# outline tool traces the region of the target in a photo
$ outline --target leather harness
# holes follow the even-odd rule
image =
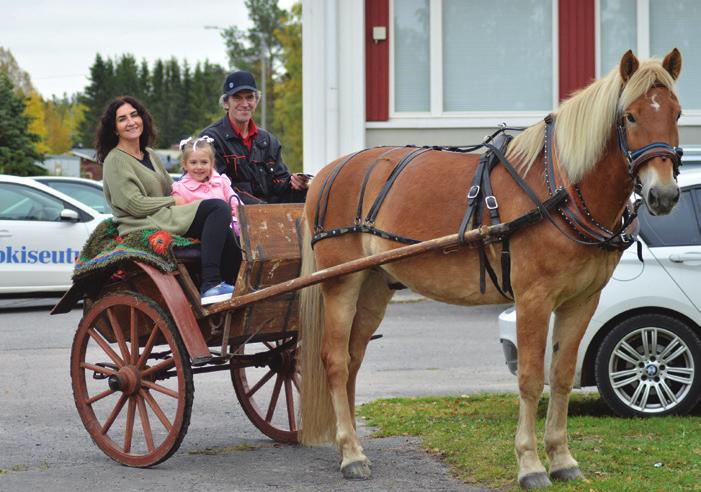
[[[501,164],[534,204],[535,208],[504,225],[504,233],[488,242],[501,241],[501,285],[485,251],[486,241],[477,245],[480,262],[480,292],[486,292],[486,274],[500,293],[507,299],[512,299],[513,293],[510,282],[510,260],[509,237],[518,230],[545,218],[570,240],[583,245],[595,245],[609,250],[616,249],[624,250],[636,240],[635,236],[626,232],[636,218],[640,200],[632,207],[626,207],[620,225],[613,232],[595,220],[587,207],[578,184],[565,185],[556,165],[556,148],[554,144],[554,118],[549,114],[545,119],[544,154],[545,180],[549,198],[542,202],[505,157],[506,150],[513,136],[504,132],[508,130],[520,131],[524,129],[503,126],[485,139],[484,143],[465,147],[417,146],[393,147],[380,154],[368,168],[361,184],[354,224],[325,231],[324,224],[331,189],[340,172],[355,157],[371,149],[365,149],[348,156],[337,164],[324,180],[316,205],[312,245],[321,240],[350,233],[367,233],[403,244],[414,244],[421,241],[377,229],[374,225],[381,206],[400,173],[416,158],[430,150],[466,153],[483,148],[488,149],[480,158],[467,197],[467,207],[457,234],[462,238],[467,230],[480,227],[485,206],[492,226],[500,223],[497,198],[493,195],[490,174],[496,165]],[[641,165],[655,157],[661,156],[674,159],[676,178],[682,150],[658,141],[634,152],[628,151],[622,116],[617,129],[620,148],[626,157],[635,188],[639,188],[637,173]],[[363,200],[370,177],[377,164],[392,152],[403,148],[412,148],[399,160],[389,175],[365,217],[363,217]],[[575,233],[576,237],[562,229],[549,212],[556,208],[563,219]]]

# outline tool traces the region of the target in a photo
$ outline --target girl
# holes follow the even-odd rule
[[[96,136],[97,160],[103,164],[103,178],[104,192],[121,235],[141,230],[155,227],[173,234],[201,238],[201,304],[209,304],[230,298],[233,291],[232,283],[241,261],[241,255],[229,226],[231,219],[228,206],[219,199],[197,200],[188,204],[181,196],[171,196],[172,180],[157,156],[149,146],[155,139],[156,133],[150,114],[141,102],[131,96],[120,96],[110,102],[102,115]]]
[[[214,168],[215,154],[212,146],[213,138],[206,136],[195,139],[190,137],[180,142],[180,149],[182,153],[182,168],[185,174],[181,179],[173,184],[172,196],[177,197],[182,197],[186,203],[202,199],[220,199],[228,203],[231,209],[232,220],[231,226],[235,234],[239,237],[240,233],[237,215],[237,207],[241,203],[239,198],[233,190],[229,178],[225,175],[220,175]]]

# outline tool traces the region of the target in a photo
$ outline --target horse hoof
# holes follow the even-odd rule
[[[371,470],[369,465],[367,461],[355,461],[357,462],[352,462],[341,468],[342,473],[344,478],[352,480],[365,480],[371,478]]]
[[[519,483],[520,487],[526,490],[548,487],[552,485],[552,484],[545,472],[538,472],[536,473],[532,473],[524,476],[519,479]]]
[[[550,472],[550,478],[557,481],[583,480],[584,476],[579,468],[580,467],[571,467]]]

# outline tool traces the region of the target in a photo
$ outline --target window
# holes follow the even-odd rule
[[[651,247],[681,246],[692,245],[701,245],[701,224],[698,219],[694,202],[694,198],[699,199],[699,192],[696,197],[692,197],[692,190],[684,190],[681,195],[679,203],[674,207],[669,215],[661,216],[652,216],[644,206],[639,209],[640,233],[647,244]]]
[[[55,181],[41,180],[40,182],[57,190],[89,206],[98,212],[104,214],[110,214],[111,210],[104,196],[103,192],[100,188],[91,185],[66,181]]]
[[[63,202],[40,191],[26,186],[6,183],[0,183],[0,220],[60,221],[60,212],[65,208]]]
[[[552,109],[555,101],[554,74],[555,59],[553,45],[555,0],[393,0],[391,4],[392,35],[392,115],[398,117],[430,114],[434,116],[458,116],[472,113],[537,112],[541,114]]]
[[[617,66],[623,53],[631,48],[640,58],[654,57],[661,58],[675,47],[681,50],[684,61],[677,88],[685,113],[701,110],[701,92],[697,90],[701,83],[701,66],[687,61],[701,59],[701,46],[695,38],[701,22],[701,3],[696,0],[676,0],[672,2],[665,0],[598,0],[599,33],[598,66],[599,75],[604,75]]]

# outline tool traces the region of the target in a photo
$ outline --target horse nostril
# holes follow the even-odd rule
[[[651,188],[648,194],[648,200],[650,205],[653,206],[657,204],[659,200],[659,194],[656,188]]]
[[[673,205],[674,205],[679,201],[680,195],[680,190],[677,188],[675,195],[672,200]]]

